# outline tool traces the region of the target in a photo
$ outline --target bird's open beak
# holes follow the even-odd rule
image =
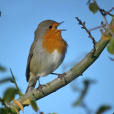
[[[62,24],[63,23],[65,22],[63,21],[59,23],[58,26]],[[65,31],[66,31],[66,29],[60,29],[58,30]]]

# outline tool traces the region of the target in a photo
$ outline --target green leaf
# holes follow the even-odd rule
[[[37,112],[39,110],[37,104],[35,100],[34,99],[30,101],[32,107],[35,112]]]
[[[100,107],[96,113],[97,114],[101,114],[105,111],[110,109],[111,107],[107,105],[104,105]]]
[[[89,6],[90,11],[93,11],[91,12],[96,13],[98,11],[98,7],[96,3],[94,2],[95,3],[90,3]]]
[[[8,88],[4,93],[4,97],[3,97],[5,102],[8,103],[10,103],[14,98],[16,93],[17,95],[18,92],[16,88]]]
[[[8,111],[4,108],[0,108],[0,114],[8,114]]]
[[[114,38],[112,38],[109,43],[109,46],[107,46],[107,49],[110,54],[114,54]]]

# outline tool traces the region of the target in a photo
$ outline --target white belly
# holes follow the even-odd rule
[[[56,49],[52,54],[49,55],[45,62],[45,65],[43,69],[42,68],[42,72],[40,72],[36,75],[39,76],[40,75],[42,77],[47,75],[51,73],[58,68],[61,63],[63,62],[64,56],[63,56],[59,53],[58,52]]]
[[[32,74],[33,72],[34,76],[41,77],[47,76],[47,75],[51,73],[58,68],[61,63],[62,63],[65,56],[65,52],[62,56],[56,49],[54,52],[50,54],[51,53],[45,53],[44,51],[40,53],[38,52],[32,59],[31,70],[30,70]]]

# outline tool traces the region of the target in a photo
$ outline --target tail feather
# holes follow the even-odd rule
[[[29,82],[28,86],[25,93],[27,93],[34,89],[37,81],[35,82],[33,83],[35,84],[31,84],[31,82]]]

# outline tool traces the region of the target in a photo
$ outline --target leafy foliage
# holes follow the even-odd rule
[[[114,39],[113,37],[110,41],[108,47],[107,45],[107,49],[110,54],[114,54]]]
[[[110,109],[111,107],[108,105],[104,105],[100,107],[99,106],[98,112],[97,110],[96,114],[101,114],[106,111]]]
[[[9,88],[4,92],[4,96],[3,96],[5,103],[10,103],[14,98],[16,93],[17,95],[18,92],[16,88]]]
[[[89,6],[90,11],[93,11],[91,12],[96,13],[98,11],[98,7],[95,1],[94,3],[90,3]]]
[[[8,114],[8,113],[7,109],[3,108],[0,108],[0,113],[3,114]]]
[[[33,98],[30,102],[32,107],[35,112],[37,112],[39,109],[35,100]]]

